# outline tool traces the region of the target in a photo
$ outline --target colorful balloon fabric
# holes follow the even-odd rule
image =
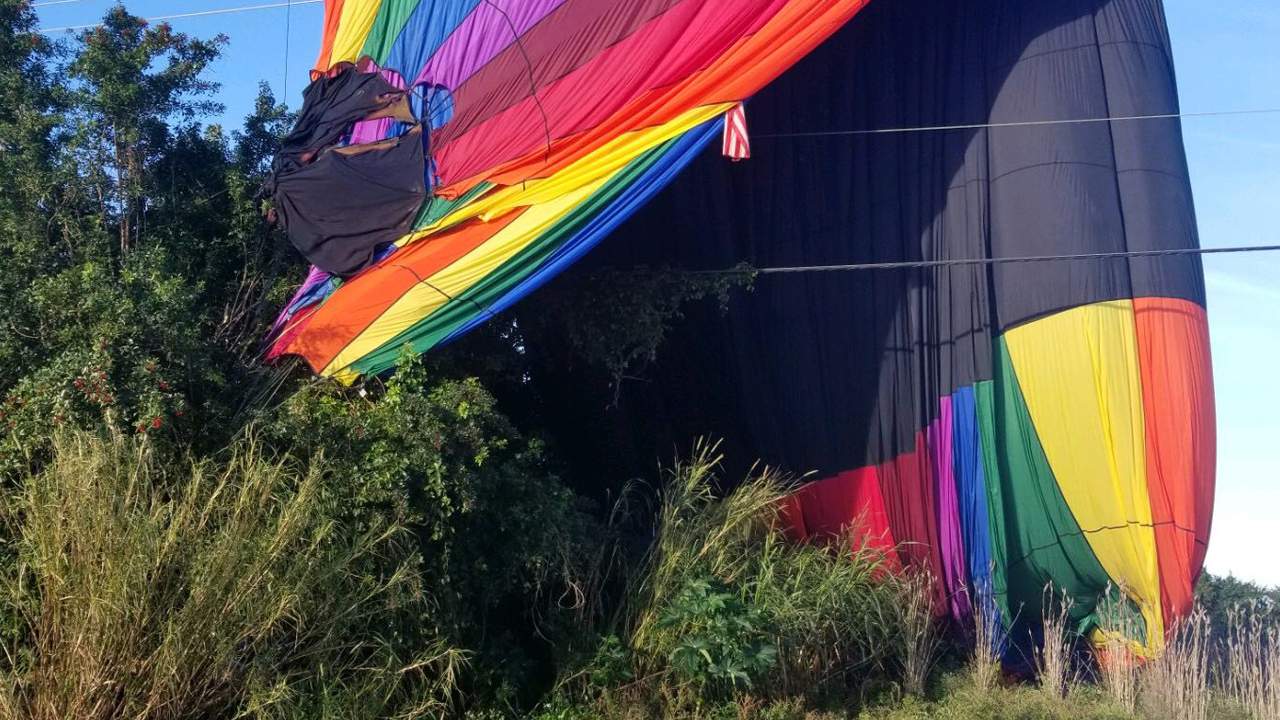
[[[961,620],[977,606],[997,613],[1011,629],[1037,622],[1048,582],[1073,600],[1072,616],[1084,632],[1098,626],[1109,585],[1119,613],[1131,612],[1149,648],[1189,609],[1209,536],[1215,468],[1214,409],[1202,270],[1197,256],[1182,255],[1045,262],[1016,262],[762,276],[725,311],[692,307],[645,383],[620,401],[638,429],[620,437],[657,437],[648,459],[669,453],[671,444],[704,433],[725,438],[725,453],[823,477],[798,492],[787,512],[796,536],[820,538],[849,531],[940,578],[939,605]],[[752,160],[736,164],[707,152],[588,259],[612,267],[663,263],[698,269],[724,268],[745,260],[756,267],[990,259],[1194,248],[1199,244],[1179,120],[1171,52],[1161,4],[1152,0],[1061,0],[1054,2],[905,0],[872,3],[834,37],[750,101]],[[1025,125],[1018,122],[1165,115],[1165,119]],[[860,133],[856,131],[966,126],[955,130]]]
[[[405,345],[422,352],[493,316],[574,261],[664,185],[718,132],[722,116],[825,40],[867,3],[861,0],[326,0],[323,46],[312,76],[321,79],[352,63],[412,92],[418,117],[430,127],[428,143],[431,194],[409,231],[372,266],[343,281],[314,273],[282,314],[269,356],[299,355],[318,373],[346,381],[390,368]],[[401,132],[393,118],[357,123],[349,142],[372,142]]]
[[[670,439],[717,434],[735,454],[826,478],[803,487],[784,510],[796,537],[818,539],[849,531],[904,565],[928,568],[938,580],[938,605],[960,620],[977,610],[996,613],[1009,631],[1035,625],[1049,585],[1071,597],[1071,615],[1085,633],[1101,626],[1104,595],[1117,595],[1151,649],[1189,608],[1209,537],[1215,466],[1214,412],[1202,269],[1192,255],[1040,262],[967,262],[1031,256],[1187,249],[1199,245],[1179,120],[1172,56],[1160,0],[874,0],[326,0],[324,43],[313,76],[326,78],[350,63],[410,92],[417,119],[427,128],[426,199],[405,235],[375,252],[371,265],[345,280],[314,269],[278,321],[270,356],[299,355],[318,373],[346,382],[391,368],[406,346],[423,353],[493,317],[609,238],[586,262],[721,268],[954,260],[966,263],[878,271],[764,276],[725,313],[691,309],[641,393],[622,397],[618,415],[666,423]],[[745,137],[721,138],[725,115],[750,97],[751,159],[728,163],[722,148],[746,156]],[[360,144],[403,135],[403,122],[380,117],[357,123],[346,142]],[[1155,121],[1027,123],[1162,114]]]

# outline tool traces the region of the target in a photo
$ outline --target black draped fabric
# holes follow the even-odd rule
[[[364,73],[350,65],[335,75],[316,78],[304,92],[304,103],[298,119],[273,161],[272,172],[262,192],[273,199],[275,211],[292,244],[315,266],[337,276],[351,275],[369,265],[377,248],[407,233],[426,195],[423,137],[419,127],[399,137],[357,148],[335,148],[357,121],[388,118],[415,123],[404,91],[396,88],[378,73]]]
[[[840,134],[849,131],[1176,113],[1178,108],[1163,12],[1158,0],[973,0],[883,0],[873,3],[837,35],[746,104],[754,151],[751,160],[730,164],[712,147],[668,189],[608,239],[589,262],[606,268],[642,263],[713,270],[746,261],[757,267],[981,258],[1192,247],[1198,243],[1179,122],[1175,119],[874,134]],[[622,396],[630,424],[658,434],[657,453],[694,434],[725,435],[732,452],[823,475],[884,461],[913,450],[917,435],[937,414],[939,397],[992,375],[992,342],[998,332],[1058,310],[1107,299],[1156,295],[1204,302],[1198,258],[1167,258],[764,276],[725,313],[697,308],[667,344],[653,380]]]
[[[800,492],[793,519],[802,532],[841,532],[859,518],[891,535],[903,559],[930,567],[954,616],[965,614],[969,589],[981,589],[1005,617],[1036,617],[1046,581],[1071,593],[1082,629],[1108,586],[1126,588],[1152,634],[1187,610],[1207,540],[1213,488],[1213,413],[1202,273],[1198,258],[1188,255],[764,275],[722,313],[714,306],[691,308],[642,382],[624,385],[617,411],[595,415],[583,403],[563,402],[582,434],[606,432],[594,464],[642,471],[698,436],[721,437],[734,474],[756,460],[823,479]],[[1178,119],[1104,120],[1179,112],[1171,55],[1160,0],[875,0],[839,33],[747,104],[753,157],[731,164],[713,147],[604,243],[588,262],[613,269],[637,264],[718,270],[745,261],[757,267],[963,260],[1193,248],[1199,243]]]
[[[413,121],[404,90],[394,87],[381,74],[361,72],[352,65],[331,76],[325,74],[317,78],[303,91],[303,105],[293,128],[285,138],[273,162],[273,174],[278,175],[295,169],[310,162],[318,152],[337,143],[350,129],[355,122],[380,117],[394,117],[407,122]]]
[[[327,149],[315,161],[276,177],[274,206],[291,242],[313,265],[329,273],[342,276],[353,274],[369,264],[377,248],[407,234],[425,197],[423,131],[420,126],[403,135],[367,145]]]

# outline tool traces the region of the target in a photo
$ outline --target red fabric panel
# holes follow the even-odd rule
[[[918,432],[915,438],[915,450],[901,455],[881,465],[879,479],[889,524],[893,535],[899,544],[899,552],[906,564],[927,569],[935,580],[935,610],[945,614],[948,604],[943,585],[943,565],[940,539],[938,535],[936,502],[931,460],[924,432]]]
[[[683,4],[540,92],[537,100],[530,98],[475,127],[457,126],[465,132],[437,154],[447,186],[438,193],[449,198],[485,178],[504,185],[552,173],[619,134],[667,122],[696,106],[746,98],[782,73],[859,11],[868,0],[801,0],[757,2],[741,4],[713,4],[679,27],[672,25],[684,17]],[[716,42],[689,43],[694,31],[712,35]],[[553,140],[547,148],[547,132],[540,120],[545,110]],[[739,21],[730,23],[722,15],[731,11]],[[647,65],[649,75],[637,72]],[[660,65],[662,73],[651,74]]]
[[[829,539],[847,532],[853,534],[854,544],[878,551],[884,556],[893,572],[901,568],[893,533],[890,529],[878,478],[878,468],[870,467],[840,473],[834,477],[811,483],[803,487],[792,496],[794,505],[783,513],[784,519],[792,517],[792,536],[808,539]]]
[[[522,207],[490,222],[470,222],[399,250],[384,261],[362,272],[344,284],[340,292],[336,292],[307,319],[306,332],[299,333],[283,353],[303,356],[315,373],[320,373],[347,344],[356,338],[406,292],[465,255],[504,228],[523,212]]]
[[[464,81],[454,92],[455,116],[447,126],[441,129],[437,142],[444,145],[481,123],[520,104],[531,104],[531,87],[542,88],[570,75],[596,60],[597,56],[614,46],[629,47],[629,37],[655,19],[679,5],[684,6],[679,12],[685,15],[707,0],[566,0],[510,46]],[[539,133],[544,129],[535,105],[533,119]]]
[[[1187,300],[1163,298],[1137,298],[1134,302],[1145,420],[1147,480],[1156,540],[1162,604],[1167,629],[1175,620],[1186,616],[1192,605],[1194,584],[1200,573],[1210,532],[1216,465],[1215,413],[1207,321],[1204,308]]]
[[[630,2],[603,18],[602,27],[593,27],[570,15],[575,4],[598,4],[598,0],[572,0],[557,10],[553,22],[540,23],[521,44],[529,52],[534,72],[532,83],[522,57],[518,65],[489,72],[492,63],[455,92],[457,115],[438,133],[436,157],[445,186],[486,170],[498,164],[540,149],[545,153],[548,139],[556,140],[599,124],[633,99],[653,89],[677,83],[714,62],[745,34],[754,33],[789,0],[752,0],[730,4],[698,0]],[[530,84],[538,86],[537,98],[530,94]],[[621,11],[626,6],[634,6],[634,13]]]

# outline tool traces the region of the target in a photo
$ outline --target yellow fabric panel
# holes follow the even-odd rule
[[[509,186],[483,197],[444,217],[435,224],[415,234],[419,237],[476,217],[486,220],[502,215],[515,208],[547,202],[560,195],[599,181],[618,172],[642,154],[726,112],[734,106],[733,102],[698,107],[665,124],[624,134],[608,142],[576,162],[547,178],[531,180],[521,184]]]
[[[1138,605],[1146,621],[1148,645],[1160,645],[1163,633],[1156,547],[1146,477],[1145,430],[1133,301],[1119,300],[1072,308],[1007,331],[1005,337],[1019,385],[1024,393],[1033,423],[1062,493],[1100,563],[1116,583],[1123,586]]]
[[[331,55],[329,61],[330,67],[341,62],[356,62],[363,47],[367,36],[382,4],[382,0],[345,0],[339,25],[334,41]]]
[[[499,267],[565,216],[604,184],[607,178],[530,208],[492,237],[439,272],[426,279],[431,284],[419,283],[402,296],[334,358],[321,374],[337,376],[350,365],[433,312]]]

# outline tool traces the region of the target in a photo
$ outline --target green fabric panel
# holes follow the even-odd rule
[[[361,56],[368,56],[381,66],[386,60],[396,40],[410,15],[422,0],[383,0],[376,17],[371,27],[361,51]],[[406,78],[406,82],[412,82],[414,78]]]
[[[992,590],[997,608],[1006,627],[1016,617],[1010,611],[1008,600],[1007,568],[1008,564],[1008,545],[1006,539],[1003,501],[997,456],[995,413],[995,383],[990,380],[975,384],[975,405],[980,438],[987,504],[992,568]]]
[[[992,523],[993,553],[1005,566],[997,569],[997,577],[1002,577],[1006,594],[1001,605],[1019,625],[1038,622],[1041,617],[1045,585],[1052,581],[1056,593],[1066,592],[1073,600],[1071,618],[1084,633],[1095,624],[1095,608],[1111,580],[1093,553],[1060,490],[1040,442],[1018,382],[1004,338],[998,340],[994,383],[978,394]]]
[[[405,345],[410,345],[414,353],[423,353],[433,347],[538,268],[563,242],[608,205],[638,177],[660,159],[677,138],[649,151],[635,160],[550,230],[535,240],[510,260],[440,308],[349,366],[361,374],[377,374],[395,365]]]
[[[494,183],[486,182],[480,182],[462,195],[452,201],[430,195],[421,208],[412,226],[414,231],[419,230],[432,224],[443,218],[458,208],[463,206],[479,197],[495,187]]]

